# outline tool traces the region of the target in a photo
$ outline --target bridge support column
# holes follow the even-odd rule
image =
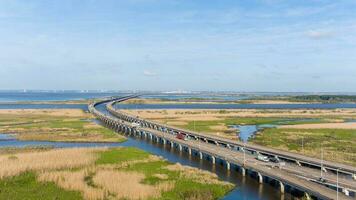
[[[346,196],[350,196],[350,193],[348,189],[347,188],[343,188],[342,191]]]
[[[215,142],[216,146],[219,146],[219,144],[216,140]]]
[[[263,176],[258,172],[257,172],[259,183],[263,183]]]
[[[159,137],[156,137],[156,142],[159,143],[160,139]]]
[[[213,156],[211,156],[212,164],[215,164],[216,160],[217,159]]]
[[[201,161],[203,158],[203,153],[201,152],[199,152],[199,157]]]
[[[162,139],[163,145],[166,145],[166,139]]]
[[[241,168],[242,176],[246,176],[246,169],[242,167]]]
[[[297,160],[296,159],[296,164],[299,166],[301,166],[301,163]]]
[[[179,146],[179,151],[182,151],[183,149],[182,145],[181,144],[177,145]]]
[[[149,134],[150,140],[153,140],[153,136],[150,132]]]
[[[280,187],[280,191],[283,195],[285,192],[285,188],[284,184],[280,181],[279,182]]]
[[[309,194],[305,192],[304,195],[305,199],[310,200],[311,200],[311,198]]]
[[[174,146],[174,144],[171,140],[170,145],[172,149]]]
[[[322,171],[326,173],[327,173],[327,172],[326,168],[322,167]]]
[[[226,162],[226,166],[227,170],[230,170],[231,166],[231,165],[227,160]]]
[[[188,154],[191,155],[192,153],[192,149],[188,147]]]
[[[356,179],[356,174],[353,174],[352,177],[355,181]]]

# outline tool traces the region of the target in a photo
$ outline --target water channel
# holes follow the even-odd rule
[[[224,197],[223,200],[254,200],[261,199],[265,200],[276,199],[293,199],[294,195],[287,193],[282,196],[279,191],[278,185],[274,186],[270,184],[259,184],[255,178],[249,176],[243,177],[240,173],[233,169],[228,171],[222,164],[218,163],[212,165],[210,161],[205,159],[200,160],[198,156],[189,156],[188,153],[179,151],[178,149],[172,148],[168,145],[158,144],[146,139],[129,137],[127,141],[122,143],[95,143],[57,142],[35,141],[21,141],[17,140],[11,135],[0,134],[0,148],[11,147],[16,148],[39,146],[59,148],[82,147],[116,147],[120,146],[127,147],[135,147],[162,157],[172,163],[180,163],[184,165],[195,167],[216,173],[221,179],[236,184],[236,188]],[[103,112],[107,113],[105,105],[99,105],[97,108]]]

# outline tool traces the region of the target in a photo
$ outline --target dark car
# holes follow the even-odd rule
[[[273,157],[269,159],[271,161],[269,162],[278,163],[280,162],[278,158]]]

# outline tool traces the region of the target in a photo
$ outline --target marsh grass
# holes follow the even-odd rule
[[[96,158],[96,155],[92,153],[94,149],[79,149],[74,148],[69,151],[66,149],[59,149],[41,152],[37,152],[21,153],[10,155],[0,155],[0,178],[8,177],[18,175],[26,171],[32,171],[51,170],[65,168],[70,168],[68,169],[76,168],[82,166],[88,165],[95,162]]]
[[[79,191],[74,191],[66,190],[59,188],[56,184],[52,183],[44,183],[37,181],[35,173],[31,172],[26,172],[16,176],[0,179],[0,199],[13,200],[40,200],[38,199],[45,200],[77,200],[83,198]]]
[[[155,200],[178,199],[186,200],[184,199],[209,200],[218,199],[232,189],[233,185],[218,180],[217,176],[208,172],[178,165],[174,165],[156,156],[151,155],[141,150],[133,148],[116,148],[112,149],[102,148],[91,148],[87,149],[74,149],[44,150],[32,152],[14,152],[0,155],[0,163],[5,163],[0,169],[1,176],[0,181],[0,197],[9,197],[2,193],[2,191],[8,191],[10,195],[20,192],[24,193],[11,199],[87,199],[91,200],[108,199],[132,199],[136,200],[143,199]],[[37,189],[42,191],[35,191],[30,194],[26,193]],[[1,188],[5,185],[5,190]],[[43,196],[47,198],[40,198]]]
[[[321,153],[321,148],[323,149],[324,159],[349,164],[356,166],[356,157],[354,156],[356,152],[356,130],[338,129],[294,129],[274,128],[272,129],[265,129],[252,140],[253,143],[271,147],[273,148],[286,150],[295,152],[320,159]],[[304,147],[304,151],[302,148],[302,142]]]
[[[47,110],[25,111],[22,114],[11,110],[0,112],[0,133],[13,133],[17,134],[17,138],[21,140],[60,141],[94,142],[98,141],[103,142],[121,142],[125,140],[124,137],[106,128],[100,126],[91,121],[94,118],[89,114],[85,113],[81,110],[67,110],[63,111],[57,110]]]

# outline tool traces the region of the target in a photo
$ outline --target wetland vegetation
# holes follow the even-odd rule
[[[234,187],[232,184],[220,181],[215,174],[197,169],[167,162],[159,157],[151,155],[143,151],[133,148],[87,148],[75,149],[51,149],[31,152],[27,151],[7,152],[0,154],[0,161],[5,164],[0,167],[0,199],[105,199],[148,199],[153,200],[174,199],[209,200],[218,199],[222,197]]]
[[[120,142],[125,141],[124,137],[115,133],[114,132],[99,125],[94,122],[94,118],[89,114],[81,110],[71,109],[53,109],[43,110],[37,109],[39,110],[0,110],[0,133],[15,134],[17,139],[22,140],[52,141],[81,142]]]
[[[250,142],[277,149],[285,150],[306,155],[311,157],[320,158],[322,147],[325,160],[335,161],[356,166],[356,160],[355,156],[356,150],[356,123],[351,121],[356,119],[356,109],[338,109],[324,110],[308,109],[290,110],[286,109],[278,110],[270,110],[266,109],[260,110],[177,110],[124,110],[127,112],[152,120],[190,130],[199,132],[237,140],[236,134],[238,130],[230,128],[230,125],[275,125],[278,127],[272,128],[262,128]]]

